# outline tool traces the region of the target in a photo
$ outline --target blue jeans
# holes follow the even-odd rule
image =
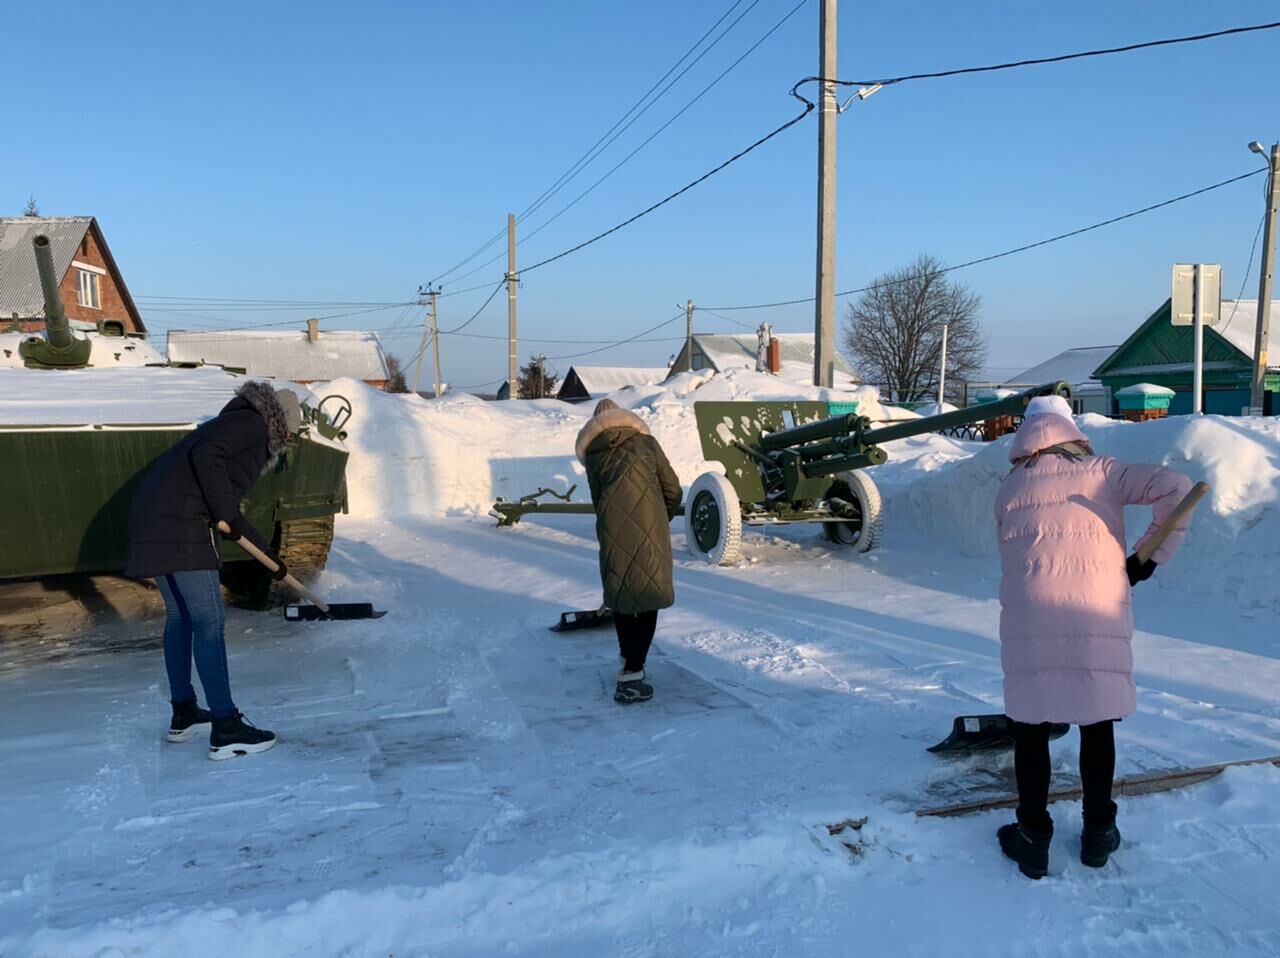
[[[195,700],[196,695],[191,679],[193,656],[211,715],[215,718],[226,718],[234,715],[236,710],[231,697],[224,631],[225,615],[218,573],[215,569],[177,572],[155,578],[166,605],[166,620],[164,634],[164,653],[172,703],[178,704]]]

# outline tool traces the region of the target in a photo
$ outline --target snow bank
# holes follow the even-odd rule
[[[319,395],[342,394],[353,403],[353,417],[346,427],[351,455],[347,472],[351,511],[358,518],[368,519],[399,515],[477,514],[487,512],[497,497],[513,499],[546,486],[563,492],[576,483],[575,501],[588,501],[584,473],[574,454],[574,440],[595,404],[570,405],[556,400],[488,402],[463,394],[428,400],[412,395],[385,393],[346,378],[316,388]],[[865,387],[842,390],[798,386],[755,371],[735,370],[715,375],[704,372],[684,373],[663,384],[623,388],[611,394],[611,399],[640,416],[663,447],[686,487],[701,473],[716,468],[703,460],[693,408],[694,401],[800,400],[830,402],[857,402],[859,412],[875,419],[904,418],[914,414],[880,406],[876,390]]]
[[[1076,419],[1098,453],[1130,461],[1166,465],[1213,486],[1212,494],[1197,510],[1185,546],[1159,578],[1167,587],[1205,594],[1233,594],[1244,607],[1280,606],[1276,572],[1280,565],[1280,420],[1181,416],[1138,424],[1118,422],[1087,414]],[[988,445],[957,444],[949,449],[942,440],[930,439],[930,455],[917,455],[896,476],[890,500],[890,525],[906,523],[940,544],[971,556],[995,556],[996,546],[992,516],[997,487],[1010,468],[1007,457],[1012,436]],[[1150,509],[1134,507],[1128,510],[1127,530],[1132,543],[1150,522]],[[963,447],[982,450],[965,458]]]

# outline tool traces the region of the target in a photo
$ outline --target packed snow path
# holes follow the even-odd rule
[[[0,690],[5,706],[0,785],[0,955],[560,955],[927,955],[1280,954],[1274,891],[1280,870],[1279,770],[1234,769],[1207,786],[1121,803],[1125,846],[1103,871],[1078,863],[1078,805],[1059,805],[1050,879],[1032,884],[998,854],[993,833],[1009,813],[917,820],[913,809],[1008,790],[1010,755],[944,760],[925,753],[960,712],[1000,710],[995,563],[946,557],[909,538],[869,559],[829,551],[808,527],[777,537],[748,536],[742,566],[720,570],[686,559],[677,534],[677,608],[662,614],[650,668],[656,699],[624,709],[610,701],[617,649],[611,632],[549,633],[560,611],[598,602],[596,549],[589,519],[528,520],[504,532],[479,518],[344,524],[323,589],[336,599],[371,599],[391,612],[381,621],[288,626],[276,618],[234,612],[229,627],[236,704],[281,737],[273,752],[219,765],[205,760],[203,743],[163,744],[166,704],[156,625],[92,650],[91,636],[72,649],[24,642],[0,645]],[[1151,582],[1137,591],[1139,713],[1118,727],[1120,773],[1280,754],[1280,614],[1242,610],[1232,599],[1180,596]],[[1053,746],[1060,783],[1067,783],[1075,761],[1075,733]],[[826,825],[865,818],[832,837]]]

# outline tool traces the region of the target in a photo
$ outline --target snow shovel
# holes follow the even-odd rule
[[[961,716],[954,719],[952,731],[946,739],[928,748],[929,752],[937,754],[953,752],[982,750],[1013,747],[1014,741],[1008,718],[1002,714]],[[1064,723],[1053,723],[1050,727],[1050,741],[1054,740],[1066,734],[1070,726]]]
[[[994,714],[961,716],[954,719],[949,737],[926,750],[934,754],[950,752],[1012,747],[1013,741],[1006,716]],[[1202,481],[1196,483],[1144,545],[1134,552],[1142,563],[1148,561],[1164,541],[1191,512],[1211,488],[1208,483]],[[1054,723],[1051,727],[1050,740],[1060,738],[1070,727],[1065,724]]]
[[[282,582],[313,604],[309,606],[292,604],[285,607],[284,618],[289,621],[345,620],[379,618],[385,615],[385,611],[375,611],[371,603],[327,603],[310,591],[290,574],[286,574]],[[276,572],[279,566],[256,546],[245,538],[241,537],[233,540],[272,573]],[[226,522],[219,521],[218,528],[226,536],[232,531]]]
[[[595,610],[570,611],[561,613],[559,623],[548,628],[552,631],[563,632],[611,627],[614,623],[614,612],[605,606]]]

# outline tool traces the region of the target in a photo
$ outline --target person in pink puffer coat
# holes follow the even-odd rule
[[[1001,484],[994,509],[1002,568],[1000,633],[1006,710],[1015,739],[1015,770],[1019,796],[1018,821],[998,830],[1001,847],[1029,878],[1046,875],[1053,824],[1046,806],[1050,779],[1049,722],[1080,725],[1080,768],[1084,797],[1081,859],[1086,866],[1101,867],[1120,843],[1111,796],[1115,759],[1113,723],[1137,709],[1131,646],[1133,623],[1130,589],[1171,558],[1185,534],[1185,525],[1172,533],[1145,564],[1135,554],[1192,487],[1189,478],[1161,466],[1126,463],[1093,453],[1063,397],[1033,398],[1009,452],[1013,468]],[[1153,522],[1126,560],[1124,507],[1153,505]]]

